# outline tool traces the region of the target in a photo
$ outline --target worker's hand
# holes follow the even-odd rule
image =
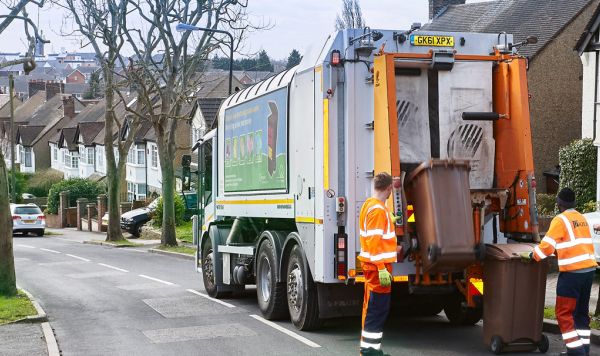
[[[522,262],[527,263],[532,261],[530,255],[530,253],[524,253],[520,254],[520,255]]]
[[[391,212],[390,215],[392,224],[396,224],[397,220],[398,220],[402,217],[400,216],[394,216]]]
[[[391,273],[386,269],[384,268],[383,270],[379,270],[379,281],[381,286],[384,287],[388,287],[391,285],[392,277]]]

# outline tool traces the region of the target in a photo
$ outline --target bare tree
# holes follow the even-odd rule
[[[108,220],[107,241],[123,240],[123,234],[121,229],[119,208],[121,187],[129,150],[133,142],[134,137],[140,126],[139,118],[128,116],[126,137],[121,135],[125,124],[125,118],[120,118],[115,115],[115,109],[118,105],[131,106],[130,110],[140,111],[141,107],[139,101],[133,105],[120,95],[120,91],[125,89],[121,83],[125,80],[120,73],[115,72],[116,67],[126,71],[120,63],[123,63],[122,50],[126,42],[124,35],[128,12],[128,0],[64,0],[64,6],[62,2],[57,3],[67,8],[69,14],[66,19],[75,22],[75,34],[83,37],[85,45],[92,47],[101,66],[105,101],[105,130],[104,143],[107,168],[108,198]],[[113,148],[116,144],[118,159]]]
[[[334,22],[335,30],[337,31],[349,28],[354,28],[361,29],[366,27],[365,21],[362,15],[361,7],[358,0],[343,0],[342,11],[342,15],[337,14]]]
[[[0,295],[13,295],[17,293],[14,260],[12,234],[12,218],[10,210],[9,189],[7,170],[3,153],[0,149]],[[14,6],[4,3],[11,11],[6,15],[0,15],[0,19],[4,19],[0,23],[0,34],[15,20],[19,20],[25,24],[24,28],[29,44],[28,50],[25,57],[17,60],[7,62],[0,64],[0,68],[17,64],[23,64],[26,73],[35,68],[35,63],[33,57],[35,54],[35,45],[36,39],[45,42],[39,35],[37,28],[32,21],[28,18],[24,7],[29,3],[33,3],[43,7],[43,2],[37,2],[29,0],[21,0]],[[34,34],[29,34],[31,29]],[[22,16],[18,14],[22,11]],[[9,93],[11,96],[15,93]]]
[[[181,109],[193,102],[202,74],[197,72],[210,53],[224,43],[238,48],[245,34],[260,27],[252,24],[246,11],[248,2],[239,0],[130,0],[131,16],[138,19],[141,24],[131,25],[124,31],[128,44],[132,49],[134,54],[127,64],[130,69],[125,73],[131,85],[138,92],[138,99],[144,107],[153,109],[141,112],[128,109],[135,116],[150,123],[155,131],[162,177],[163,213],[161,245],[177,245],[175,230],[175,211],[174,207],[175,191],[174,161],[177,151],[190,146],[177,146],[176,135],[178,124],[187,118]],[[229,43],[229,39],[210,31],[177,33],[175,27],[181,23],[213,29],[225,29],[234,33],[235,43]]]

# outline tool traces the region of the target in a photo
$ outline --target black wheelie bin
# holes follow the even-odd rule
[[[548,263],[547,259],[540,262],[532,261],[523,263],[519,254],[531,252],[536,245],[525,243],[517,244],[486,244],[486,258],[484,262],[483,323],[483,332],[484,342],[490,346],[494,354],[498,354],[504,351],[532,351],[539,349],[543,354],[549,350],[549,341],[546,335],[542,333]]]

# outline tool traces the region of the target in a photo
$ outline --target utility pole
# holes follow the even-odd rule
[[[14,140],[15,136],[14,131],[14,95],[13,93],[14,89],[13,76],[11,73],[9,76],[10,114],[10,124],[11,146],[11,194],[12,204],[16,203],[15,184],[15,145]]]

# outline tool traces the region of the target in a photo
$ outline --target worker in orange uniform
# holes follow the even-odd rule
[[[394,228],[390,214],[384,203],[389,198],[392,191],[392,177],[388,174],[383,172],[374,176],[374,194],[364,204],[361,210],[359,222],[360,228],[361,251],[358,258],[361,262],[365,280],[365,292],[362,319],[362,328],[360,348],[360,355],[384,355],[381,349],[382,330],[390,308],[390,297],[392,277],[392,268],[391,263],[396,262],[397,241]]]
[[[576,198],[574,191],[570,188],[563,188],[557,196],[558,207],[561,214],[554,218],[547,233],[538,246],[529,254],[525,253],[520,256],[525,260],[535,259],[539,261],[554,253],[558,255],[559,275],[557,285],[556,314],[559,326],[568,350],[560,355],[589,355],[591,334],[590,327],[589,304],[591,289],[595,271],[597,264],[595,259],[593,246],[588,224],[584,216],[574,209]]]

